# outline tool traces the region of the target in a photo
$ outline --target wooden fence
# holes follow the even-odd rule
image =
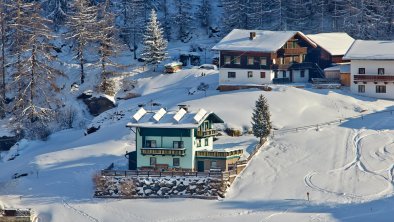
[[[310,129],[314,129],[318,130],[323,127],[326,127],[332,125],[338,125],[350,120],[358,118],[361,118],[362,120],[367,116],[371,115],[375,115],[387,113],[393,116],[394,110],[383,110],[385,111],[380,111],[371,113],[367,113],[353,116],[347,117],[342,118],[331,121],[315,124],[297,127],[284,129],[274,130],[272,132],[271,137],[274,137],[275,135],[282,134],[293,133],[301,131]]]
[[[196,172],[174,171],[150,171],[130,170],[102,170],[101,173],[102,176],[125,176],[136,177],[140,176],[151,177],[164,177],[168,176],[173,177],[177,176],[188,177],[221,177],[225,176],[230,173],[228,172],[230,171],[222,172]]]

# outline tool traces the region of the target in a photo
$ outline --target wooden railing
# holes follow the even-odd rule
[[[302,47],[298,48],[289,48],[281,49],[277,52],[280,53],[282,53],[286,55],[295,55],[306,54],[307,52],[307,48],[305,47]]]
[[[367,75],[361,74],[359,75],[354,75],[354,81],[359,81],[376,82],[385,82],[383,81],[389,82],[394,81],[394,75]]]
[[[171,171],[150,171],[128,170],[102,170],[101,173],[102,176],[126,176],[135,177],[139,176],[154,177],[164,177],[168,176],[173,177],[177,176],[190,177],[222,177],[227,176],[232,173],[228,172],[199,172]]]
[[[180,156],[184,156],[186,152],[185,153],[185,148],[141,148],[141,154],[144,155],[163,155]]]
[[[225,151],[217,151],[213,150],[207,151],[196,151],[196,157],[220,157],[225,158],[231,156],[239,155],[240,157],[243,153],[243,149],[237,149],[239,150]]]
[[[217,134],[217,131],[214,129],[209,129],[207,130],[201,131],[197,131],[197,135],[195,136],[200,137],[208,137],[213,136]]]

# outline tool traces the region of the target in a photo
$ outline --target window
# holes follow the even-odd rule
[[[173,148],[184,148],[184,142],[182,141],[173,141]]]
[[[290,62],[294,62],[295,61],[295,57],[294,56],[290,56]]]
[[[384,75],[385,73],[385,69],[383,68],[378,68],[378,74],[380,75]]]
[[[283,73],[283,78],[286,78],[287,74],[286,76],[286,71],[282,71]]]
[[[386,86],[382,85],[377,85],[376,88],[376,93],[386,93]]]
[[[358,92],[361,93],[365,93],[365,85],[358,85]]]
[[[260,60],[260,65],[265,66],[267,65],[267,58],[265,57],[261,57]]]
[[[301,70],[300,73],[300,77],[303,78],[305,77],[305,70]]]
[[[359,68],[358,70],[358,74],[365,74],[365,68]]]
[[[260,72],[260,78],[265,78],[266,74],[265,72]]]
[[[180,158],[173,158],[173,166],[176,167],[180,166]]]
[[[254,57],[250,56],[248,56],[247,59],[247,65],[254,65]]]
[[[212,169],[217,168],[217,162],[215,161],[211,161],[211,167]]]
[[[197,142],[197,147],[201,147],[201,139],[198,139]]]
[[[207,137],[205,140],[205,146],[208,146],[209,144],[209,139]]]
[[[284,64],[284,59],[285,58],[281,57],[279,59],[279,64]]]
[[[156,144],[156,140],[146,140],[146,147],[149,148],[153,148],[157,147]]]
[[[234,64],[239,65],[241,64],[241,57],[235,57],[234,60]]]
[[[292,48],[297,48],[297,42],[296,41],[292,41]]]
[[[253,72],[252,71],[248,71],[247,74],[248,78],[252,78],[253,76]]]
[[[152,166],[156,165],[157,161],[156,162],[156,157],[150,157],[150,165]]]
[[[231,56],[224,56],[224,63],[227,64],[231,64]]]
[[[228,72],[228,78],[236,78],[236,73],[234,72]]]

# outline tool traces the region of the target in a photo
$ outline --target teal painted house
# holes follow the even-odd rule
[[[162,108],[156,112],[148,112],[142,107],[133,117],[131,122],[126,125],[132,128],[136,135],[136,168],[142,170],[177,170],[200,171],[205,171],[212,167],[210,162],[207,167],[205,161],[201,156],[201,152],[197,157],[199,151],[213,151],[213,138],[217,132],[213,128],[213,124],[218,123],[224,123],[222,119],[212,112],[201,109],[196,112],[189,112],[182,108],[175,112],[168,112]],[[221,164],[214,163],[214,167]]]

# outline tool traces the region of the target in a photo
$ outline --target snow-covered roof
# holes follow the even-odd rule
[[[394,41],[385,41],[379,40],[381,41],[371,40],[356,40],[343,58],[343,59],[356,60],[394,60]]]
[[[332,33],[325,33],[311,34],[306,36],[309,38],[318,45],[333,56],[344,55],[348,50],[351,46],[355,40],[350,36],[346,33],[342,32],[336,32]]]
[[[153,117],[159,112],[148,112],[145,114],[137,121],[132,117],[132,122],[127,123],[127,127],[153,128],[178,128],[189,129],[196,128],[205,120],[209,117],[211,117],[214,123],[224,123],[224,121],[212,112],[206,111],[201,109],[196,112],[187,112],[183,114],[179,115],[179,111],[165,112],[167,113],[162,114],[158,121]],[[176,120],[176,115],[181,116],[179,121]]]
[[[291,38],[297,34],[301,35],[308,42],[315,47],[317,45],[307,38],[302,32],[294,31],[278,31],[256,30],[252,30],[234,29],[218,43],[211,49],[216,50],[223,50],[246,51],[269,52],[275,52],[279,49]],[[251,31],[256,33],[256,37],[251,40],[250,35]]]
[[[324,69],[324,71],[339,71],[340,70],[340,66],[332,66],[334,67],[329,67]]]
[[[343,63],[345,64],[340,64],[340,73],[350,73],[350,63]]]

